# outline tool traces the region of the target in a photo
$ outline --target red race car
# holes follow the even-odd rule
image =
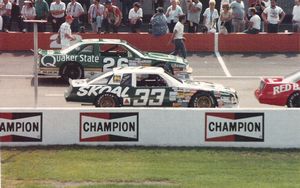
[[[287,105],[287,107],[300,107],[300,71],[299,71],[284,77],[268,78],[262,78],[260,84],[259,88],[255,91],[255,95],[259,102],[261,103],[274,105],[283,106]]]

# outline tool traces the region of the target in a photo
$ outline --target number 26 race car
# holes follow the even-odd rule
[[[119,107],[123,106],[146,107],[201,107],[207,108],[220,107],[238,107],[238,99],[236,91],[231,88],[227,88],[219,84],[215,84],[204,82],[194,82],[190,80],[182,81],[170,74],[162,68],[156,67],[125,67],[123,68],[115,68],[111,71],[98,75],[93,78],[85,79],[69,80],[70,84],[69,88],[65,93],[65,97],[66,101],[69,101],[94,104],[97,107]]]
[[[300,71],[293,73],[285,77],[267,78],[262,78],[260,84],[259,88],[255,91],[255,95],[259,102],[261,103],[281,106],[294,107],[300,107]]]
[[[39,50],[39,68],[38,70],[40,75],[55,76],[61,77],[68,82],[68,78],[75,79],[87,78],[97,73],[110,71],[115,67],[138,66],[150,66],[163,67],[165,70],[174,75],[187,73],[191,73],[192,69],[188,65],[187,61],[180,57],[164,54],[162,53],[146,52],[141,51],[129,44],[125,41],[117,39],[85,39],[63,50]]]

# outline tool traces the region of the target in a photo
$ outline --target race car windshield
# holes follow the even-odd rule
[[[102,79],[110,77],[113,73],[111,72],[107,72],[103,73],[99,73],[94,75],[87,79],[87,81],[88,83],[93,82],[95,82],[95,80],[102,80]]]
[[[134,50],[142,54],[143,56],[145,53],[147,53],[141,50],[135,46],[131,44],[128,43],[129,46]]]
[[[173,75],[166,71],[165,72],[165,73],[177,81],[181,83],[182,83],[184,82]]]
[[[70,52],[74,49],[78,48],[81,44],[79,43],[77,43],[63,50],[61,50],[62,55],[63,54],[66,54]]]
[[[299,81],[300,77],[300,71],[295,71],[297,72],[294,72],[286,76],[285,76],[283,81],[286,82],[295,82]]]

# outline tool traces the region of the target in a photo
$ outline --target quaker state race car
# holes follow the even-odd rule
[[[238,97],[236,91],[231,88],[227,88],[222,85],[204,82],[194,82],[190,80],[183,81],[170,74],[162,68],[158,67],[126,67],[122,68],[115,68],[111,71],[104,73],[93,78],[85,79],[69,80],[70,84],[69,88],[65,93],[65,97],[66,101],[69,101],[94,104],[97,107],[118,107],[123,106],[146,107],[203,107],[207,108],[220,107],[238,107]]]
[[[260,84],[259,88],[255,91],[255,95],[259,102],[261,103],[281,106],[294,107],[300,107],[300,71],[293,73],[285,77],[266,78],[262,78]]]
[[[78,79],[88,77],[101,72],[106,72],[115,67],[128,66],[153,66],[162,67],[171,74],[190,73],[193,71],[189,66],[187,61],[180,57],[161,53],[147,52],[141,51],[129,44],[125,41],[117,39],[85,39],[63,50],[40,50],[39,53],[39,70],[38,68],[39,75],[55,76],[59,76],[68,81],[69,78],[74,79]]]

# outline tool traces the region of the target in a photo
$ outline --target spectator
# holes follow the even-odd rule
[[[158,7],[164,7],[164,0],[152,0],[152,1],[154,5],[153,4],[154,10],[157,10]]]
[[[32,32],[33,30],[33,24],[31,23],[24,22],[24,20],[31,20],[35,19],[36,13],[34,5],[33,7],[33,2],[31,0],[28,0],[24,1],[25,6],[24,4],[21,11],[22,23],[22,31],[25,32],[27,31]]]
[[[245,33],[250,34],[258,34],[260,32],[261,26],[261,19],[256,13],[256,9],[254,7],[250,7],[249,9],[250,15],[251,13],[251,17],[250,19],[248,28],[245,32]]]
[[[103,24],[105,31],[105,33],[109,33],[112,27],[114,33],[117,33],[118,31],[118,27],[120,26],[122,19],[122,14],[120,10],[117,6],[113,5],[112,4],[111,0],[106,0],[105,5],[104,17]]]
[[[136,2],[133,4],[133,8],[130,10],[128,18],[130,22],[131,29],[133,33],[139,33],[142,22],[143,12],[142,8],[140,7],[140,3]]]
[[[178,17],[181,15],[183,15],[183,12],[181,8],[177,3],[179,1],[175,0],[171,0],[171,6],[168,7],[166,12],[166,16],[167,18],[169,31],[172,33],[174,29],[175,24],[178,22]]]
[[[270,6],[271,6],[271,0],[263,0],[264,3],[266,8]]]
[[[255,3],[254,3],[250,6],[253,7],[256,9],[256,13],[261,19],[262,20],[262,14],[265,8],[266,8],[265,4],[263,0],[256,0]],[[261,21],[261,31],[264,31],[264,25],[263,21]]]
[[[65,3],[60,0],[55,0],[51,3],[50,8],[50,12],[52,17],[51,19],[53,32],[58,32],[58,30],[61,25],[61,24],[65,22],[65,10],[66,8]]]
[[[12,4],[11,17],[9,29],[11,29],[12,25],[12,23],[15,21],[16,22],[18,26],[20,31],[22,30],[21,16],[20,11],[19,0],[10,0],[10,1]]]
[[[201,13],[202,9],[202,3],[198,0],[189,0],[187,1],[188,17],[188,32],[190,33],[194,33],[198,32],[198,28],[200,20]]]
[[[3,29],[3,20],[1,14],[0,17],[0,33]]]
[[[231,10],[232,8],[232,18],[233,32],[243,32],[245,29],[245,19],[244,21],[245,16],[244,5],[241,0],[234,0],[230,5]]]
[[[300,32],[300,0],[295,0],[295,6],[293,8],[293,20],[292,18],[294,32]]]
[[[71,15],[73,18],[73,20],[71,24],[71,28],[72,32],[77,32],[79,31],[80,23],[79,17],[83,14],[84,14],[84,10],[81,4],[75,0],[70,0],[72,1],[68,3],[66,10],[66,15]]]
[[[281,7],[280,7],[276,5],[276,0],[271,0],[271,6],[267,7],[263,12],[262,16],[265,23],[267,23],[267,28],[268,33],[276,33],[278,32],[279,24],[281,24],[285,16],[285,14]]]
[[[36,0],[35,2],[36,18],[38,20],[47,20],[49,12],[49,7],[48,3],[44,0]],[[38,31],[41,32],[45,32],[46,30],[46,23],[39,23],[38,26]]]
[[[207,31],[210,32],[216,32],[216,21],[219,17],[218,11],[215,8],[215,4],[216,4],[215,0],[210,0],[209,3],[209,8],[206,9],[203,15],[204,17],[204,21],[203,21],[205,26],[207,27]]]
[[[60,40],[62,48],[63,49],[65,49],[70,46],[70,42],[71,40],[75,40],[75,38],[72,34],[71,28],[71,24],[73,20],[72,16],[68,15],[65,19],[66,21],[61,25],[59,29],[59,33],[61,41]]]
[[[171,53],[174,55],[178,55],[180,53],[183,58],[186,59],[187,54],[185,45],[184,40],[185,42],[185,38],[183,37],[184,31],[185,15],[181,15],[179,16],[179,20],[176,24],[174,28],[173,34],[172,34],[170,42],[169,40],[169,45],[172,42],[174,42],[175,46],[175,51]]]
[[[157,9],[157,13],[152,16],[150,23],[152,27],[152,34],[156,36],[160,36],[164,35],[169,32],[168,31],[167,19],[164,13],[164,11],[163,7],[158,7]]]
[[[2,17],[3,23],[2,30],[7,32],[9,29],[10,22],[11,16],[12,4],[8,1],[10,0],[4,0],[1,2],[0,0],[0,16]]]
[[[226,28],[226,32],[224,33],[231,33],[232,29],[232,12],[230,11],[230,7],[229,3],[223,3],[222,6],[221,14],[220,15],[221,27],[225,27]]]
[[[121,1],[122,9],[123,21],[122,19],[123,23],[123,24],[127,25],[128,21],[128,12],[129,12],[132,5],[132,0],[119,0]]]
[[[92,27],[92,31],[94,32],[101,33],[102,21],[103,21],[104,9],[104,4],[103,6],[100,2],[100,0],[94,0],[94,2],[90,7],[88,11],[88,20]]]

